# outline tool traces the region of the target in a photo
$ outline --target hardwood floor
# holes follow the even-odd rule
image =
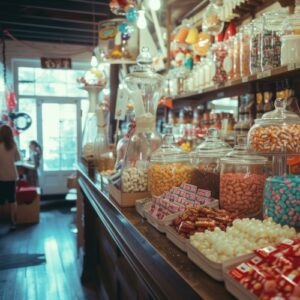
[[[16,268],[7,269],[5,266],[0,269],[0,300],[72,300],[76,299],[81,300],[92,300],[96,299],[95,293],[82,287],[80,280],[81,270],[76,248],[76,235],[71,230],[74,214],[70,212],[70,208],[52,208],[42,209],[40,223],[35,225],[18,227],[16,231],[10,233],[8,225],[4,224],[0,224],[0,259],[4,257],[11,257],[12,262],[16,259]],[[32,265],[32,259],[28,260],[28,264],[25,268],[23,264],[18,267],[19,254],[44,254],[45,263],[42,258],[40,265]]]

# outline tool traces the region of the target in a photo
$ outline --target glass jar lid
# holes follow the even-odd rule
[[[189,162],[189,155],[181,149],[175,145],[175,141],[174,137],[172,133],[172,127],[170,126],[166,128],[166,133],[163,139],[163,143],[162,144],[151,156],[150,162],[172,163],[177,162]]]
[[[257,119],[255,120],[255,124],[281,124],[285,123],[292,124],[300,124],[300,117],[295,113],[291,111],[286,110],[287,103],[286,99],[281,99],[279,98],[275,100],[275,110],[268,112],[263,115],[261,119]]]
[[[199,145],[194,153],[194,155],[196,155],[202,157],[221,157],[225,155],[232,149],[230,145],[222,141],[220,137],[220,133],[218,129],[214,128],[209,128],[208,131],[206,138],[205,136],[205,141]]]
[[[141,52],[139,56],[137,58],[137,65],[133,66],[132,70],[133,71],[129,73],[125,79],[125,81],[130,90],[136,90],[139,85],[153,85],[153,89],[155,89],[160,86],[163,81],[163,77],[155,72],[154,71],[152,67],[152,58],[148,48],[147,47],[143,47]]]
[[[234,164],[248,165],[252,164],[259,165],[263,165],[268,163],[268,159],[262,156],[252,154],[249,150],[247,146],[247,137],[241,137],[238,137],[237,144],[233,149],[233,150],[228,153],[225,158],[221,158],[221,163]]]

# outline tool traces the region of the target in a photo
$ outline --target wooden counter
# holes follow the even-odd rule
[[[84,218],[80,218],[84,224],[84,252],[82,282],[88,285],[93,285],[97,287],[99,292],[99,299],[181,299],[210,299],[215,300],[234,299],[226,290],[224,284],[213,280],[190,261],[184,253],[179,250],[172,243],[168,241],[165,235],[160,233],[139,216],[134,208],[120,208],[109,196],[105,190],[100,191],[100,184],[90,179],[87,175],[83,166],[78,166],[78,180],[79,188],[83,196],[83,208]]]

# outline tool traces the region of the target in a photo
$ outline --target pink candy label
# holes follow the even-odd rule
[[[209,198],[211,197],[211,191],[207,190],[199,189],[198,188],[197,195],[203,196]]]

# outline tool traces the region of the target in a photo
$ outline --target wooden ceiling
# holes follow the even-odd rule
[[[0,31],[7,31],[14,37],[20,40],[65,43],[70,43],[88,45],[95,45],[97,38],[97,22],[113,17],[109,8],[109,0],[0,0]]]
[[[117,17],[111,13],[109,6],[109,0],[0,0],[0,32],[6,32],[10,33],[5,35],[6,38],[15,38],[19,40],[48,42],[59,43],[69,43],[93,46],[97,44],[97,27],[99,21]],[[160,21],[162,26],[166,26],[167,19],[165,9],[169,9],[171,13],[171,19],[172,25],[179,24],[186,13],[190,13],[197,9],[200,3],[205,3],[209,0],[161,0],[163,3],[164,10],[160,12]]]

